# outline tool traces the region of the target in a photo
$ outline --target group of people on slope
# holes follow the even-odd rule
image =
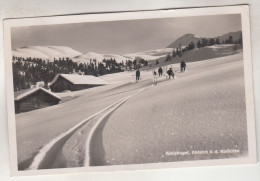
[[[169,67],[169,71],[168,69],[167,73],[169,77],[169,79],[174,78],[174,73],[171,67],[170,69]],[[180,64],[181,73],[182,72],[184,72],[186,68],[186,63],[182,60]],[[141,74],[139,69],[137,69],[136,74],[136,82],[139,82],[140,80],[140,74]],[[157,73],[154,69],[153,74],[153,84],[156,84],[157,74]],[[158,70],[158,74],[160,78],[163,74],[163,70],[162,67],[159,67]]]

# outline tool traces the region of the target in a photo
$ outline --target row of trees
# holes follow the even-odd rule
[[[238,40],[233,40],[233,37],[230,35],[226,40],[222,40],[222,42],[220,42],[219,38],[216,39],[212,38],[210,39],[202,38],[201,41],[199,39],[197,43],[197,48],[205,47],[206,46],[210,46],[224,44],[238,44],[242,45],[243,44],[242,37],[242,33],[240,37]]]
[[[69,58],[60,58],[53,61],[44,60],[40,58],[34,58],[28,57],[30,58],[17,57],[13,56],[13,75],[14,91],[18,91],[29,88],[34,85],[38,82],[44,82],[44,86],[47,88],[49,83],[53,80],[56,75],[61,73],[70,74],[92,75],[97,76],[124,71],[126,69],[136,69],[142,66],[147,66],[149,62],[142,59],[138,61],[133,59],[133,61],[129,60],[123,61],[119,63],[114,59],[105,59],[104,58],[102,62],[98,62],[95,58],[88,63],[81,63],[73,62],[73,60]]]

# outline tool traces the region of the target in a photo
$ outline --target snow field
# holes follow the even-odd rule
[[[162,82],[157,85],[146,90],[145,93],[130,100],[111,115],[103,130],[103,148],[105,151],[105,159],[108,160],[108,165],[148,163],[174,161],[205,159],[216,159],[243,156],[247,154],[247,143],[245,98],[243,76],[243,62],[240,55],[236,55],[221,59],[218,61],[208,62],[197,66],[191,67],[188,73],[181,74],[179,79],[166,81]],[[193,154],[182,156],[172,156],[166,155],[166,152],[188,151],[189,152],[200,150],[208,151],[213,150],[220,152],[221,149],[238,149],[240,153],[232,154]]]
[[[147,163],[158,162],[231,157],[247,154],[247,143],[245,109],[245,103],[242,53],[213,60],[194,63],[187,63],[187,72],[176,74],[179,79],[169,80],[159,77],[157,86],[150,87],[143,93],[129,100],[115,111],[108,115],[102,129],[99,126],[95,127],[103,132],[95,131],[96,139],[102,140],[102,147],[98,147],[105,151],[101,155],[93,154],[95,159],[91,161],[92,165],[97,165],[105,160],[107,165],[122,164]],[[33,158],[35,154],[54,139],[85,119],[117,101],[128,96],[135,91],[152,84],[152,70],[142,70],[140,83],[135,83],[135,72],[125,72],[103,76],[101,78],[113,84],[77,92],[72,94],[77,98],[66,103],[31,112],[16,115],[17,126],[18,162],[21,164]],[[93,122],[85,129],[76,131],[64,146],[58,147],[54,151],[63,153],[51,167],[62,167],[82,165],[84,148],[74,147],[82,143],[86,135],[95,123]],[[227,149],[232,147],[239,149],[240,154],[191,155],[180,157],[165,155],[165,151],[190,151],[198,149]],[[172,64],[173,69],[178,72],[180,64]],[[71,93],[61,93],[65,96],[72,95]],[[94,141],[93,143],[101,144]]]

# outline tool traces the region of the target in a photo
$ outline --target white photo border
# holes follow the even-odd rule
[[[255,122],[255,117],[253,83],[253,78],[251,52],[249,6],[247,5],[240,5],[236,6],[212,7],[183,9],[157,10],[147,11],[131,12],[109,13],[77,15],[54,16],[50,17],[40,17],[16,19],[8,19],[4,21],[4,42],[6,86],[7,112],[8,120],[9,142],[10,167],[12,176],[38,175],[55,174],[61,174],[85,172],[119,171],[134,170],[167,168],[186,167],[209,166],[223,165],[244,164],[253,164],[257,162],[256,151]],[[97,22],[108,21],[129,20],[148,19],[161,18],[170,18],[179,17],[198,16],[221,15],[227,15],[230,14],[241,14],[243,38],[243,50],[244,72],[246,103],[247,124],[248,144],[248,157],[244,158],[215,159],[213,160],[189,161],[158,163],[140,164],[108,166],[88,167],[54,169],[38,170],[32,170],[18,171],[16,138],[16,130],[14,104],[13,80],[12,69],[12,60],[11,35],[11,27],[46,25],[65,24],[88,22]]]

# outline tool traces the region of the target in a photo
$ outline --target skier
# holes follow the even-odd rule
[[[182,59],[181,63],[180,67],[181,65],[181,72],[185,71],[186,65],[186,64]]]
[[[136,81],[137,83],[140,79],[140,72],[139,67],[136,72]]]
[[[156,85],[158,83],[156,81],[157,77],[157,73],[154,69],[153,74],[153,85]]]
[[[159,76],[160,77],[161,77],[163,73],[163,70],[160,66],[158,70]]]
[[[172,76],[173,79],[174,77],[174,73],[171,67],[167,72],[167,73],[169,77],[170,80]]]

